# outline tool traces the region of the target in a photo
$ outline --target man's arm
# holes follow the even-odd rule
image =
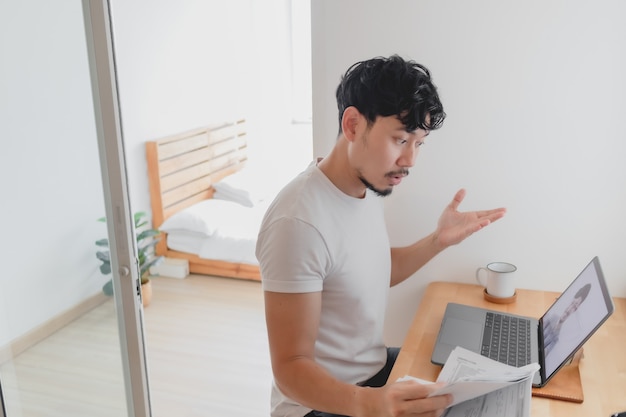
[[[439,415],[451,400],[448,396],[425,398],[435,387],[410,381],[391,384],[381,388],[368,388],[345,383],[336,379],[315,361],[314,347],[319,325],[321,308],[321,292],[291,294],[265,291],[265,308],[272,366],[275,381],[280,390],[291,399],[309,408],[337,414],[364,417],[379,417],[413,415],[419,416],[423,413],[432,413],[426,415]]]
[[[413,274],[435,256],[446,248],[459,243],[471,235],[504,216],[506,210],[502,208],[470,212],[459,212],[458,208],[465,196],[465,190],[461,189],[456,194],[451,202],[444,210],[439,219],[435,232],[409,246],[391,249],[392,272],[391,281],[392,286],[402,282]]]

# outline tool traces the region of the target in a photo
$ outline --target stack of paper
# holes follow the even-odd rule
[[[430,395],[452,394],[453,402],[444,415],[446,417],[529,417],[533,375],[539,370],[539,365],[535,363],[519,368],[506,365],[457,346],[450,355],[436,381],[446,384]],[[399,380],[415,379],[422,383],[434,383],[407,376]]]

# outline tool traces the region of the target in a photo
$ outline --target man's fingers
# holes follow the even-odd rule
[[[477,213],[478,218],[482,220],[486,219],[490,221],[491,222],[493,222],[503,217],[506,213],[506,208],[499,208],[497,209],[480,211],[478,212]]]
[[[488,210],[477,211],[475,212],[477,217],[480,221],[483,227],[503,217],[506,213],[506,208],[500,206],[500,208]],[[466,189],[460,189],[455,195],[452,201],[449,206],[453,210],[457,211],[459,206],[464,199],[466,195]],[[485,219],[489,221],[488,223],[484,224]]]
[[[451,394],[441,395],[432,395],[445,384],[439,383],[422,383],[416,380],[406,380],[401,382],[397,382],[387,387],[391,407],[393,415],[412,416],[439,416],[453,401]]]
[[[455,195],[452,201],[449,206],[452,210],[457,210],[460,204],[463,200],[464,199],[466,194],[466,190],[464,189],[460,189]]]
[[[441,383],[423,384],[414,380],[406,380],[408,381],[396,382],[397,387],[402,387],[399,393],[399,398],[406,401],[422,399],[422,400],[431,395],[447,384],[440,382]],[[430,398],[437,399],[436,402],[443,402],[445,404],[452,401],[451,395],[442,395],[430,397]]]

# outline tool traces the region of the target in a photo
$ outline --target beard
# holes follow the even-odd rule
[[[361,182],[366,186],[366,188],[374,192],[377,196],[381,197],[385,197],[391,194],[394,188],[390,187],[382,190],[377,188],[363,177],[362,176],[358,178],[362,181]]]
[[[393,191],[393,187],[391,186],[388,188],[382,189],[376,188],[373,184],[368,181],[360,174],[359,178],[362,183],[366,186],[366,188],[374,192],[377,196],[381,197],[385,197],[390,195]],[[385,177],[392,177],[401,175],[402,176],[408,176],[410,172],[406,169],[401,169],[403,170],[389,172],[389,173],[385,174]]]

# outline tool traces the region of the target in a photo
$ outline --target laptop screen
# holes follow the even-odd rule
[[[543,342],[544,362],[545,366],[542,372],[547,380],[571,357],[611,314],[614,308],[597,257],[595,257],[579,275],[558,298],[541,319]]]

